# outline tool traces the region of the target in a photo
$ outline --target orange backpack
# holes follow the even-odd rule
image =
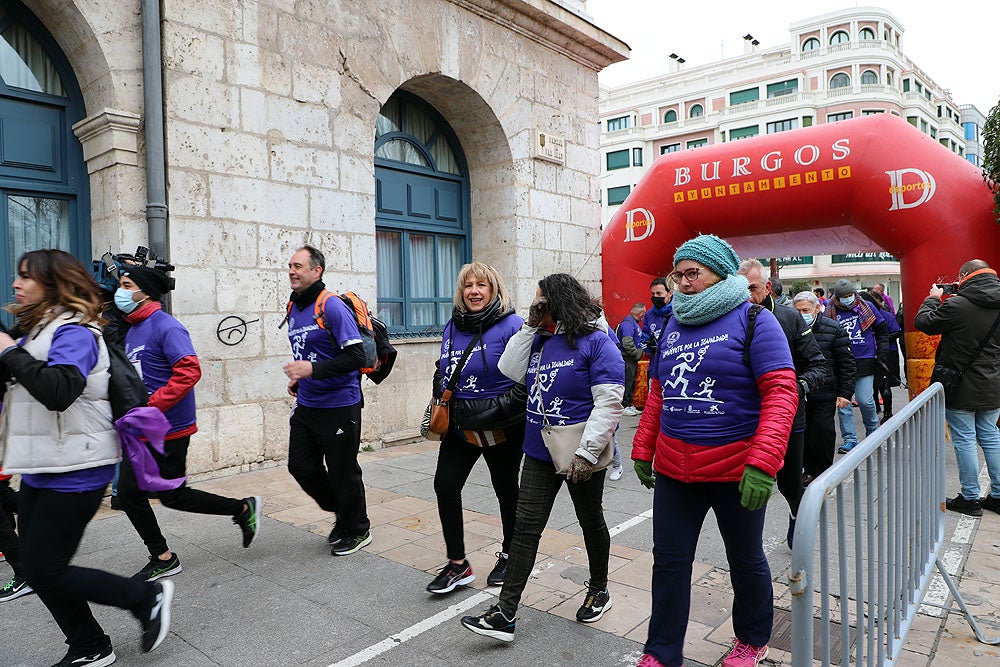
[[[325,313],[325,306],[330,297],[339,297],[353,314],[361,336],[365,360],[363,366],[358,370],[377,384],[384,380],[391,371],[398,353],[391,344],[385,324],[372,315],[366,302],[354,292],[334,293],[324,289],[316,298],[313,317],[321,329],[329,331]],[[286,322],[294,303],[289,300],[286,313]]]

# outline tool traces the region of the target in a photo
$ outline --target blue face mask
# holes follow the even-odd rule
[[[845,306],[851,306],[855,302],[855,298],[854,294],[844,298],[839,298],[840,303]]]
[[[802,317],[806,325],[812,325],[814,321],[814,314],[810,313],[802,313]]]
[[[133,300],[133,292],[121,287],[120,287],[115,291],[114,298],[114,302],[117,308],[126,314],[132,312],[138,307],[139,303]]]

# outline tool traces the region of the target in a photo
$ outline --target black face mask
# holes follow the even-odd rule
[[[666,297],[651,296],[651,302],[655,308],[662,308],[666,303]]]

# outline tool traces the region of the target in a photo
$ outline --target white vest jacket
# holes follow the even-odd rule
[[[14,377],[9,383],[3,402],[2,423],[0,427],[0,455],[6,473],[61,473],[118,463],[121,459],[121,452],[116,433],[113,429],[111,407],[108,399],[109,371],[108,351],[101,335],[95,333],[99,348],[99,359],[87,378],[84,392],[63,412],[49,410],[37,400]],[[57,327],[82,320],[80,315],[64,312],[28,335],[23,346],[35,359],[46,360]]]

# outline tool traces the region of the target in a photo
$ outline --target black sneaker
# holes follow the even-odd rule
[[[243,538],[243,547],[246,548],[251,545],[259,533],[260,523],[260,514],[263,503],[261,496],[255,496],[242,499],[248,507],[240,515],[233,517],[233,522],[239,526],[242,532]]]
[[[612,605],[610,595],[606,588],[602,590],[590,586],[588,581],[588,591],[583,604],[577,611],[576,617],[579,622],[590,623],[598,621]]]
[[[112,495],[110,501],[110,509],[118,511],[124,511],[124,506],[122,502],[117,495]]]
[[[981,502],[979,498],[972,500],[967,500],[960,494],[953,499],[946,499],[946,509],[975,517],[981,517],[983,513]]]
[[[507,569],[508,558],[508,554],[503,552],[496,552],[497,561],[494,567],[488,576],[487,580],[488,586],[502,586],[504,582]]]
[[[789,522],[786,537],[786,542],[789,549],[793,549],[794,532],[795,530],[796,518],[789,513]]]
[[[332,547],[331,554],[337,556],[345,556],[353,554],[362,548],[371,543],[372,539],[370,531],[366,531],[363,535],[349,535],[345,534],[342,540]]]
[[[151,598],[144,607],[139,617],[142,627],[141,647],[143,652],[150,652],[159,646],[167,636],[170,625],[170,616],[174,587],[173,581],[165,580],[166,581],[153,583],[154,590]]]
[[[980,499],[981,508],[993,511],[993,512],[1000,513],[1000,497],[993,497],[988,495]]]
[[[29,585],[24,577],[15,575],[3,588],[0,588],[0,602],[5,602],[30,594],[34,592],[31,586]]]
[[[116,660],[116,656],[111,645],[109,643],[106,648],[100,651],[88,653],[82,653],[70,649],[62,660],[52,667],[79,667],[83,666],[92,667],[102,667],[113,664]]]
[[[150,582],[155,581],[161,578],[174,575],[179,573],[183,570],[177,554],[172,552],[170,560],[162,561],[156,556],[151,556],[147,565],[131,577],[134,579],[140,579]]]
[[[458,586],[463,586],[473,582],[476,578],[469,563],[466,559],[461,564],[457,564],[450,561],[443,567],[439,573],[431,583],[427,585],[426,590],[431,593],[440,594],[444,594],[452,591]]]
[[[329,534],[327,541],[329,545],[333,546],[339,543],[343,540],[344,534],[340,529],[339,525],[335,525]]]
[[[485,612],[478,616],[465,616],[460,620],[463,626],[474,633],[507,642],[513,641],[513,635],[515,630],[516,618],[508,618],[498,605],[493,605]]]

